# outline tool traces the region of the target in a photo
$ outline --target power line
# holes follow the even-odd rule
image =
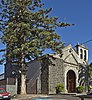
[[[81,42],[81,46],[83,44],[85,44],[92,41],[92,39],[89,40],[82,43]]]
[[[79,44],[82,45],[92,41],[92,39],[88,40],[82,43]],[[64,52],[69,50],[71,49],[66,49],[68,50],[62,51]],[[75,48],[77,46],[72,47]]]

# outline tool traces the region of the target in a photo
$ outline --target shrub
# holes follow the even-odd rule
[[[58,83],[55,88],[56,88],[56,92],[57,94],[63,91],[64,91],[64,85],[60,83]]]
[[[84,88],[83,86],[79,86],[77,87],[76,88],[78,93],[79,93],[83,92]]]

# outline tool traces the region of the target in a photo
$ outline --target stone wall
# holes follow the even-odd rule
[[[36,80],[32,80],[28,82],[27,85],[27,94],[36,94],[37,92],[36,84]]]
[[[48,90],[49,94],[55,94],[56,93],[56,89],[55,88],[58,83],[60,83],[64,85],[64,74],[63,61],[62,59],[55,58],[51,58],[49,59],[53,62],[52,63],[49,67],[49,92]]]
[[[38,78],[40,74],[40,71],[41,65],[40,61],[34,60],[34,61],[27,63],[27,67],[28,65],[27,70],[27,93],[30,94],[31,93],[32,94],[36,94],[38,90],[37,91],[38,87],[36,87],[40,85],[36,85],[40,83],[37,83]]]
[[[17,94],[17,86],[15,85],[6,85],[6,91],[10,92],[12,96],[16,94]]]
[[[8,77],[12,77],[12,72],[13,70],[11,66],[11,63],[6,63],[5,66],[5,77],[7,78]]]
[[[2,79],[1,81],[0,79],[0,88],[2,88],[6,89],[6,79]]]
[[[49,62],[49,58],[44,58],[41,65],[42,65],[41,70],[41,93],[44,94],[48,94],[48,87],[49,89],[48,84],[48,68]]]

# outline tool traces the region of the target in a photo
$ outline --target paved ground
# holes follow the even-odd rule
[[[13,100],[82,100],[80,98],[75,95],[67,95],[63,94],[65,95],[29,95],[23,96],[25,95],[21,96],[17,96],[17,98],[10,99]],[[92,98],[88,99],[84,99],[87,100],[92,100]]]
[[[37,98],[39,99],[34,98],[33,100],[81,100],[79,98],[74,96],[75,95],[50,95],[50,97],[46,98]]]
[[[55,100],[79,100],[79,98],[77,97],[74,96],[76,95],[53,95],[51,96],[52,98],[50,99]]]
[[[40,95],[31,94],[27,95],[18,95],[11,99],[12,100],[33,100],[33,98],[42,98],[40,97],[46,98],[50,96],[46,95]]]

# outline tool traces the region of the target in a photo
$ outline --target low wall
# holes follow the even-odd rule
[[[6,91],[10,92],[12,96],[16,94],[17,94],[17,89],[16,85],[6,85]]]

